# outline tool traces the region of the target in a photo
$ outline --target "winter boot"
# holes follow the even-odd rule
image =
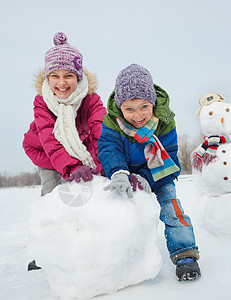
[[[35,260],[34,260],[28,264],[28,271],[41,269],[41,267],[38,267],[36,264]]]
[[[184,259],[179,259],[176,264],[176,274],[179,281],[183,281],[192,280],[199,278],[201,275],[200,269],[198,264],[197,261],[192,258],[182,258]]]

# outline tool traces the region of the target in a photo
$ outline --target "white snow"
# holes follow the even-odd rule
[[[145,280],[155,278],[161,269],[162,259],[157,244],[157,227],[159,220],[160,207],[153,196],[143,191],[137,191],[132,198],[128,199],[126,195],[121,195],[117,193],[104,192],[102,187],[110,183],[109,179],[99,176],[95,176],[93,181],[85,183],[66,183],[57,187],[50,193],[32,203],[30,208],[29,237],[29,252],[31,257],[35,258],[38,265],[42,267],[48,278],[53,295],[57,295],[62,299],[87,299],[99,295],[112,293],[122,288],[139,283]]]
[[[163,259],[163,264],[159,273],[154,279],[145,281],[139,284],[125,288],[110,295],[100,296],[93,299],[102,300],[115,300],[119,299],[148,300],[158,299],[171,300],[180,299],[215,300],[219,299],[226,300],[230,299],[231,288],[230,281],[231,260],[230,255],[231,244],[230,227],[227,229],[227,223],[217,222],[217,217],[231,220],[231,210],[222,210],[222,201],[227,201],[230,209],[231,194],[227,194],[225,199],[221,196],[215,197],[212,205],[216,205],[212,211],[209,207],[204,195],[200,192],[194,176],[189,175],[187,176],[180,176],[179,180],[176,184],[178,196],[181,200],[185,211],[192,219],[201,256],[199,263],[201,268],[202,274],[201,278],[192,282],[178,282],[175,277],[175,267],[170,261],[166,247],[163,232],[163,224],[159,222],[157,234],[158,240],[157,242]],[[0,299],[9,300],[51,300],[53,299],[47,277],[43,270],[27,272],[27,265],[31,258],[28,254],[27,247],[29,242],[28,237],[28,217],[29,206],[40,198],[40,187],[33,188],[12,188],[0,189],[0,295]]]
[[[221,144],[218,148],[216,152],[216,158],[212,162],[207,165],[203,165],[202,173],[195,171],[193,172],[198,175],[198,188],[204,193],[211,196],[217,196],[222,195],[227,193],[231,193],[231,143],[224,143],[226,144]]]
[[[216,236],[224,238],[231,239],[231,194],[225,194],[218,196],[220,197],[204,195],[202,198],[199,209],[200,209],[200,219],[202,224],[207,231]]]

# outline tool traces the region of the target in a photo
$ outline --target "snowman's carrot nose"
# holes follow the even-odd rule
[[[221,121],[221,123],[224,123],[224,118],[222,116]]]

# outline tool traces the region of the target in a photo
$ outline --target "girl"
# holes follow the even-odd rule
[[[41,179],[42,189],[41,194],[44,195],[52,191],[63,179],[78,182],[81,180],[88,181],[93,179],[93,174],[97,174],[102,172],[102,167],[98,159],[98,151],[97,142],[100,135],[102,126],[101,124],[106,111],[100,98],[95,92],[97,83],[95,75],[82,68],[83,58],[79,51],[68,43],[65,33],[57,33],[54,37],[54,42],[55,46],[45,53],[45,72],[43,71],[37,76],[36,83],[38,94],[35,98],[34,103],[34,121],[31,123],[29,131],[25,134],[23,142],[23,147],[26,153],[35,165],[39,167],[39,174]]]
[[[45,53],[45,72],[43,71],[37,76],[36,83],[38,94],[35,98],[34,103],[34,121],[31,123],[29,131],[24,135],[23,147],[27,155],[38,168],[42,186],[41,196],[45,195],[53,190],[64,179],[68,181],[74,180],[78,183],[81,179],[86,182],[93,179],[93,174],[97,174],[102,172],[102,167],[98,159],[98,151],[97,142],[101,132],[103,118],[106,112],[101,101],[99,96],[95,93],[97,82],[95,76],[83,68],[82,64],[83,58],[79,51],[68,43],[65,33],[57,33],[54,37],[54,42],[55,46]],[[40,269],[34,260],[28,264],[28,271],[33,270]]]

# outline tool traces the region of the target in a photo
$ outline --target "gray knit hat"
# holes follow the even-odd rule
[[[155,105],[156,97],[156,93],[155,91],[152,77],[149,71],[141,66],[136,64],[131,64],[120,72],[116,80],[115,89],[115,101],[118,108],[121,106],[124,101],[129,100],[134,98],[138,98],[146,100]]]

